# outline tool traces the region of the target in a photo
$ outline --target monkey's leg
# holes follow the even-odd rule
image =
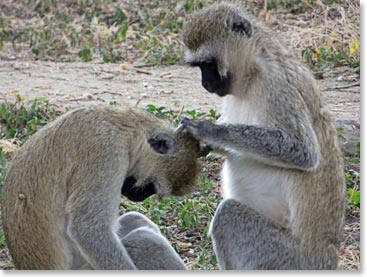
[[[130,257],[139,270],[185,270],[186,266],[165,237],[160,232],[158,226],[143,215],[136,212],[130,212],[120,216],[119,221],[120,229],[118,230],[118,234]]]
[[[144,215],[137,212],[131,211],[133,212],[128,212],[122,215],[118,218],[119,225],[118,234],[120,238],[124,237],[134,230],[143,227],[145,227],[158,234],[162,234],[161,233],[158,226]]]
[[[221,269],[224,270],[234,269],[238,270],[249,269],[258,269],[267,270],[272,269],[276,270],[293,269],[302,269],[298,259],[299,254],[296,250],[295,242],[290,233],[285,229],[275,224],[252,209],[233,199],[227,199],[220,204],[211,223],[210,234],[212,238],[215,252]]]

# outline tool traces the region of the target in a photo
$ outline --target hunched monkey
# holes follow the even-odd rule
[[[121,192],[132,200],[140,201],[154,193],[160,196],[183,195],[191,191],[196,182],[196,176],[200,168],[197,159],[200,148],[199,142],[186,132],[176,132],[166,123],[148,112],[126,108],[121,110],[104,107],[77,108],[67,113],[41,129],[24,144],[13,159],[6,177],[3,189],[2,217],[6,241],[16,268],[21,269],[75,269],[82,268],[105,269],[139,269],[139,264],[144,265],[146,270],[158,267],[163,264],[155,261],[155,253],[160,253],[165,248],[164,256],[174,252],[168,242],[157,232],[138,226],[130,232],[121,231],[120,222],[126,221],[124,215],[119,218],[118,213]],[[175,261],[160,269],[182,269],[183,261]],[[128,217],[142,223],[141,216]],[[155,246],[159,244],[160,249],[148,249],[149,245]],[[141,238],[134,242],[130,238]],[[124,246],[125,241],[129,249]]]
[[[185,62],[201,68],[203,88],[224,98],[222,112],[218,125],[208,122],[193,122],[184,118],[182,125],[184,129],[216,150],[226,153],[222,173],[222,180],[224,200],[218,208],[211,224],[211,234],[215,250],[221,269],[337,269],[339,245],[343,230],[345,203],[345,186],[342,155],[339,146],[333,118],[325,106],[313,75],[285,46],[275,33],[250,16],[240,6],[229,4],[217,4],[192,15],[184,27],[183,38],[186,49]]]

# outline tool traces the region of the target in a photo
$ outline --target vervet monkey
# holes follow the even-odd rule
[[[196,182],[196,177],[200,167],[197,160],[200,149],[199,142],[186,132],[176,132],[164,121],[147,112],[128,108],[121,110],[102,107],[80,108],[67,113],[41,129],[25,143],[14,157],[5,180],[3,191],[2,215],[6,241],[16,268],[21,269],[75,269],[82,268],[105,269],[139,269],[139,265],[146,265],[145,269],[157,268],[163,264],[157,261],[157,255],[166,256],[174,252],[167,241],[156,231],[150,238],[148,230],[139,227],[131,232],[121,231],[121,223],[125,217],[118,217],[121,192],[132,200],[139,201],[155,193],[160,196],[183,195],[191,191]],[[164,269],[184,269],[182,261],[175,261],[170,264],[168,259]],[[162,245],[156,249],[150,249],[149,245]]]
[[[218,4],[193,14],[184,28],[183,39],[187,49],[185,59],[190,65],[200,67],[202,75],[202,85],[209,91],[223,97],[223,110],[218,124],[207,122],[192,122],[185,118],[182,123],[187,131],[213,148],[226,152],[222,173],[222,181],[224,201],[217,210],[211,225],[211,234],[220,269],[333,269],[337,267],[339,245],[343,230],[345,199],[345,190],[342,155],[339,146],[333,118],[325,106],[313,75],[285,46],[275,33],[257,21],[238,6],[229,4]]]

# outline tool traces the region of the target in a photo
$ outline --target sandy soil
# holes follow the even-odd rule
[[[135,68],[130,65],[122,64],[68,63],[40,62],[8,60],[0,62],[0,100],[11,100],[15,98],[15,94],[19,93],[28,100],[38,97],[46,97],[55,105],[62,109],[68,109],[79,106],[99,104],[103,103],[107,104],[114,101],[121,105],[128,104],[144,107],[148,104],[153,104],[157,106],[163,106],[169,109],[180,110],[183,106],[185,110],[193,109],[207,112],[213,108],[220,112],[221,99],[215,95],[206,92],[200,85],[200,74],[199,69],[181,65],[158,67]],[[359,75],[351,69],[346,67],[325,73],[319,81],[323,94],[330,109],[337,119],[338,126],[342,128],[347,141],[343,141],[344,149],[347,154],[353,154],[355,150],[355,142],[359,140],[360,104],[360,88]]]

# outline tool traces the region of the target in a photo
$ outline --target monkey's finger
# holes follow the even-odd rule
[[[186,126],[192,123],[190,119],[185,117],[183,117],[180,123],[180,125],[182,125]]]
[[[180,123],[178,127],[175,129],[175,133],[181,133],[185,128],[184,124],[182,124]]]
[[[204,157],[208,155],[213,149],[213,147],[209,146],[211,145],[205,144],[201,147],[201,149],[199,153],[199,157]]]
[[[175,130],[176,133],[179,133],[186,129],[186,127],[192,124],[191,120],[187,118],[184,117],[184,119],[183,117],[179,125]]]

